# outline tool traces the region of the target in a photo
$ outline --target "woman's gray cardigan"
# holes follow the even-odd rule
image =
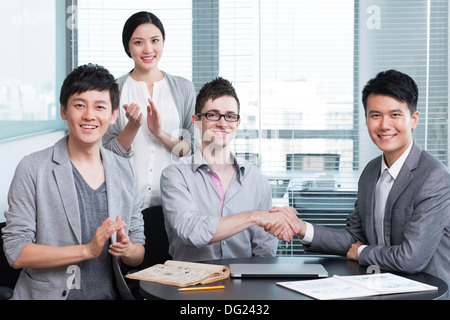
[[[194,126],[192,122],[192,116],[195,111],[195,99],[196,99],[194,86],[189,80],[163,72],[169,86],[171,94],[180,117],[180,128],[183,129],[189,133],[191,149],[191,153],[195,152],[198,146],[197,139],[194,138]],[[131,157],[133,153],[132,147],[128,152],[118,143],[117,138],[124,129],[121,121],[117,120],[114,125],[109,127],[103,138],[103,146],[117,154],[127,158]],[[124,83],[131,74],[126,74],[116,80],[121,93]],[[124,112],[121,105],[119,107],[119,113]],[[183,134],[180,138],[186,138],[187,134]],[[166,117],[171,115],[162,115]]]

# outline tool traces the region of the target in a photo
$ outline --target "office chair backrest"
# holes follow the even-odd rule
[[[1,251],[0,258],[0,287],[6,287],[12,289],[14,288],[20,273],[20,270],[13,269],[9,264],[4,253],[3,246],[3,240],[1,230],[6,224],[5,222],[1,222],[0,225],[0,253]]]
[[[153,208],[151,207],[143,210],[144,227],[144,231],[146,239],[145,252],[144,259],[141,265],[141,268],[149,267],[159,263],[163,263],[167,260],[171,260],[172,258],[169,253],[169,244],[164,222],[164,214],[157,207]]]

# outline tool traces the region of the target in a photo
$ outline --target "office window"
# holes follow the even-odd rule
[[[418,1],[389,1],[362,1],[355,9],[359,16],[366,18],[360,21],[360,26],[355,35],[355,47],[359,53],[355,66],[359,80],[359,88],[373,74],[380,69],[395,68],[412,76],[418,84],[419,90],[418,110],[420,114],[419,124],[415,131],[414,137],[419,144],[429,151],[444,163],[449,166],[449,147],[448,136],[449,132],[448,93],[448,2],[440,0]],[[364,141],[360,141],[361,153],[365,152],[363,147]]]
[[[0,75],[0,140],[7,139],[33,133],[65,128],[59,114],[59,91],[63,80],[66,74],[66,49],[65,45],[66,23],[66,9],[64,1],[52,0],[33,1],[29,0],[3,2],[0,12],[0,30],[3,50],[0,51],[1,70]]]
[[[130,71],[134,64],[124,53],[121,42],[121,33],[124,22],[132,13],[142,10],[153,11],[162,21],[166,30],[166,44],[160,67],[165,71],[191,79],[197,90],[206,82],[219,75],[233,82],[241,102],[242,123],[234,143],[235,152],[262,168],[270,181],[274,205],[294,205],[304,220],[331,227],[344,228],[347,215],[353,211],[359,174],[369,160],[380,154],[367,135],[360,92],[366,82],[380,71],[393,67],[412,76],[418,82],[420,94],[419,100],[420,124],[413,135],[418,142],[447,165],[449,149],[448,136],[448,3],[440,0],[417,1],[291,0],[192,1],[170,0],[152,1],[151,7],[144,1],[112,1],[78,0],[78,29],[77,64],[92,62],[103,64],[118,77]],[[290,244],[280,243],[278,255],[296,255],[302,253],[302,246],[297,240]]]
[[[122,31],[126,20],[133,14],[140,11],[150,11],[156,14],[163,24],[166,34],[166,38],[163,56],[159,66],[163,70],[192,80],[192,8],[191,1],[179,0],[172,0],[168,1],[160,0],[150,2],[139,0],[121,1],[77,0],[74,5],[77,9],[77,26],[76,30],[77,46],[74,59],[75,66],[91,62],[102,65],[108,69],[114,76],[118,77],[131,71],[134,65],[133,60],[126,55],[122,43]]]

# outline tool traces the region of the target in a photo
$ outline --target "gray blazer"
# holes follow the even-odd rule
[[[63,137],[54,146],[25,157],[18,165],[8,194],[9,208],[5,213],[6,225],[3,229],[4,249],[9,263],[13,264],[20,254],[25,245],[32,243],[54,246],[68,246],[81,244],[81,230],[77,196],[72,169],[67,150],[67,137]],[[116,155],[102,147],[101,150],[105,172],[109,215],[114,221],[119,214],[127,225],[126,231],[132,242],[145,244],[143,220],[139,209],[140,201],[137,179],[129,161]],[[22,270],[15,288],[13,299],[65,299],[69,291],[67,280],[74,275],[68,271],[68,266],[43,269],[34,269],[26,268]],[[118,257],[113,257],[113,265],[116,284],[122,298],[132,300],[132,296],[120,272],[119,261]]]
[[[387,200],[384,225],[386,245],[377,245],[374,223],[374,192],[381,168],[381,156],[376,158],[369,163],[361,174],[358,187],[358,197],[354,213],[349,216],[345,230],[334,230],[314,225],[314,237],[311,245],[305,247],[307,251],[326,252],[332,254],[345,255],[352,244],[358,240],[368,245],[360,254],[359,261],[361,265],[376,265],[385,270],[396,271],[410,273],[424,272],[437,276],[450,284],[450,174],[447,168],[439,161],[427,152],[423,150],[415,142],[392,188]]]

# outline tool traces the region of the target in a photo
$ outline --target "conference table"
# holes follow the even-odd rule
[[[230,276],[224,280],[220,280],[209,285],[224,285],[226,289],[185,292],[178,291],[179,287],[147,281],[140,281],[140,292],[145,299],[177,300],[313,300],[310,297],[277,285],[276,282],[293,281],[299,281],[299,278],[269,278],[265,277],[249,278],[234,278]],[[335,275],[346,276],[367,274],[368,267],[359,265],[357,261],[351,261],[339,256],[313,256],[285,257],[260,257],[225,259],[206,261],[204,263],[224,265],[239,263],[266,264],[286,264],[290,263],[299,264],[322,264],[327,271],[329,277]],[[405,274],[390,272],[410,279],[438,287],[439,290],[409,293],[382,295],[358,298],[364,300],[425,300],[448,299],[448,287],[446,282],[437,277],[425,273],[411,274]]]

